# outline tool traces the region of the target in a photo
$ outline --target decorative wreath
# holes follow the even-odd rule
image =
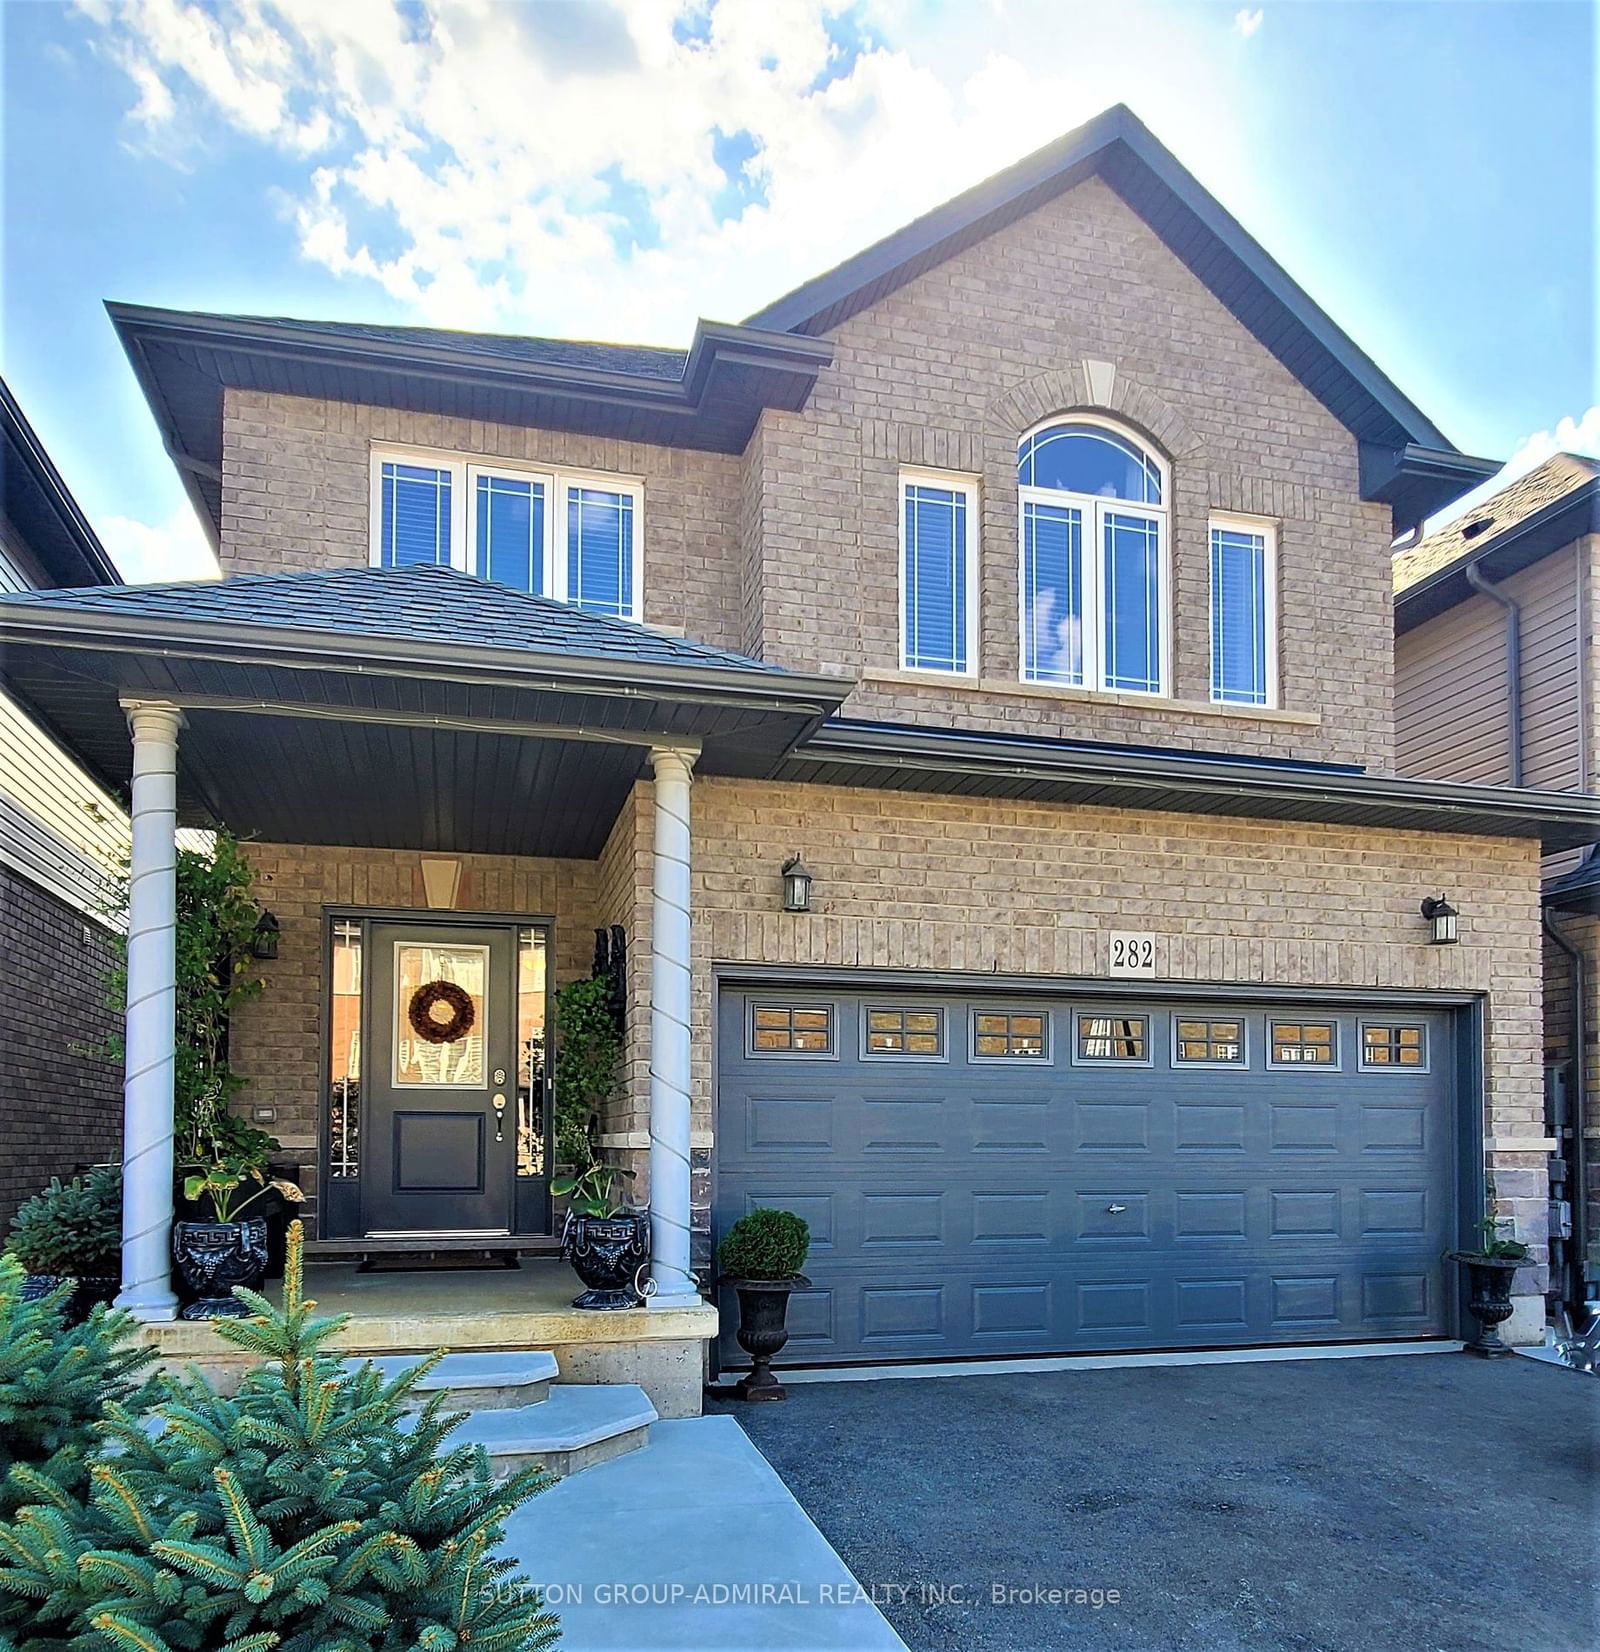
[[[476,1012],[470,996],[461,986],[447,980],[436,980],[421,986],[413,993],[408,1006],[408,1021],[414,1033],[424,1042],[436,1045],[454,1043],[470,1032],[475,1022]],[[436,1020],[432,1013],[437,1005],[449,1006],[450,1018],[443,1021]]]

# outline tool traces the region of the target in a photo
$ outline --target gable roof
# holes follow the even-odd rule
[[[92,582],[116,584],[119,574],[22,411],[9,387],[0,379],[0,510],[16,531],[51,586],[71,586]]]
[[[399,568],[353,568],[230,576],[223,579],[33,592],[0,598],[0,626],[36,608],[80,615],[98,614],[130,621],[295,630],[308,633],[476,647],[519,653],[649,666],[759,675],[776,683],[794,675],[772,664],[602,615],[449,568],[423,565]]]
[[[1421,492],[1451,498],[1498,468],[1490,461],[1465,459],[1433,424],[1125,105],[1119,104],[753,314],[748,326],[821,334],[929,269],[1093,176],[1098,176],[1132,208],[1215,296],[1361,441],[1377,451],[1367,456],[1365,480],[1381,486],[1382,454],[1404,455],[1413,475],[1402,510],[1414,508]],[[1421,457],[1445,470],[1419,489]]]
[[[1433,533],[1395,555],[1393,565],[1397,626],[1402,632],[1474,594],[1465,574],[1468,565],[1480,565],[1486,577],[1503,578],[1589,533],[1600,532],[1600,462],[1572,453],[1558,453]]]
[[[258,388],[732,452],[741,452],[763,408],[799,409],[832,351],[821,335],[855,312],[1094,175],[1114,190],[1261,343],[1350,431],[1359,444],[1362,497],[1390,504],[1401,532],[1495,472],[1495,462],[1465,457],[1124,105],[1116,106],[769,305],[738,327],[701,321],[687,353],[641,346],[160,310],[117,304],[107,306],[193,498],[214,527],[220,515],[221,392],[224,386]]]

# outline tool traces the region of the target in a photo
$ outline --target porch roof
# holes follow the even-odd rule
[[[594,856],[654,744],[699,745],[704,772],[768,766],[839,707],[851,680],[805,676],[441,568],[355,568],[170,585],[39,592],[0,599],[0,681],[113,789],[126,789],[132,760],[122,700],[163,699],[183,708],[187,725],[179,741],[179,821],[282,841],[475,852]]]

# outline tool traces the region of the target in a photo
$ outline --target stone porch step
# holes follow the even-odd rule
[[[559,1370],[554,1354],[536,1349],[446,1354],[413,1388],[407,1409],[417,1409],[435,1394],[444,1391],[448,1408],[462,1408],[477,1412],[532,1407],[546,1402]],[[354,1372],[369,1362],[389,1381],[422,1362],[420,1354],[344,1359],[344,1369]]]
[[[502,1478],[532,1463],[563,1479],[596,1464],[612,1460],[647,1444],[650,1425],[659,1419],[655,1408],[640,1387],[630,1384],[561,1384],[550,1389],[546,1402],[512,1409],[478,1411],[449,1436],[447,1444],[478,1443],[487,1449],[497,1476]]]

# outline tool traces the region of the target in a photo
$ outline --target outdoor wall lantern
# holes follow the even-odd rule
[[[783,895],[783,910],[790,912],[808,912],[811,906],[812,875],[797,854],[787,860],[782,869]]]
[[[1429,897],[1421,903],[1421,915],[1432,924],[1432,944],[1455,944],[1458,940],[1458,911],[1443,897]]]
[[[253,958],[268,961],[277,959],[279,952],[280,923],[273,913],[264,910],[259,917],[250,941],[250,953]]]

